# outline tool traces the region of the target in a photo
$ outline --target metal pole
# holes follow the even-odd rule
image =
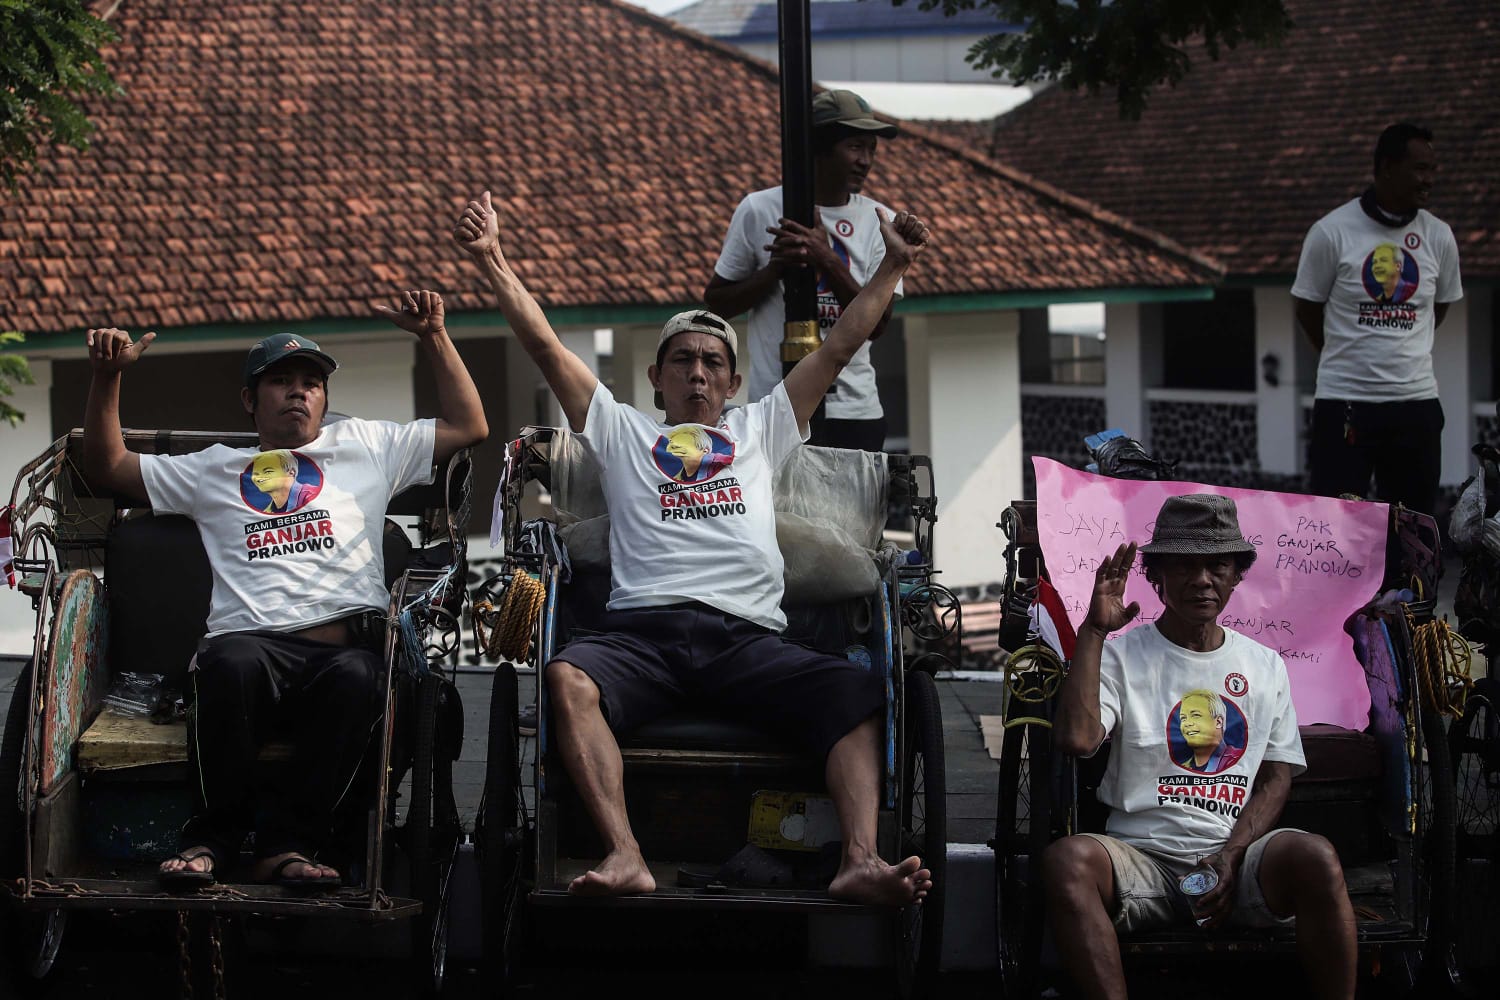
[[[813,181],[813,161],[811,143],[811,106],[812,102],[810,0],[778,0],[782,159],[783,216],[809,227],[814,224]],[[797,362],[820,346],[816,305],[816,274],[811,267],[792,267],[783,273],[785,324],[781,352],[784,377]]]

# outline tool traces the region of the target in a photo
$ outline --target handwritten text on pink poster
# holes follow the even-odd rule
[[[1364,676],[1343,626],[1345,619],[1375,595],[1384,574],[1387,505],[1178,482],[1147,482],[1113,479],[1075,470],[1051,460],[1034,458],[1039,539],[1051,578],[1076,629],[1086,614],[1099,561],[1128,541],[1149,542],[1160,506],[1167,497],[1191,493],[1215,493],[1235,500],[1244,537],[1257,547],[1257,561],[1234,592],[1219,622],[1279,651],[1287,665],[1300,724],[1324,722],[1362,731],[1368,723],[1369,695]],[[1142,605],[1138,623],[1154,622],[1163,609],[1137,563],[1125,597]]]

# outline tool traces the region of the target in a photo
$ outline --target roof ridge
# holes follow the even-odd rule
[[[1225,274],[1225,267],[1217,261],[1174,240],[1159,232],[1134,223],[1102,207],[1009,166],[990,156],[982,156],[924,129],[919,129],[920,137],[948,152],[955,153],[1035,192],[1106,226],[1144,241],[1157,248],[1188,260],[1217,280]],[[686,27],[675,21],[623,0],[592,0],[597,3],[615,8],[650,24],[664,28],[690,41],[736,59],[766,73],[779,86],[780,68],[741,49]],[[913,122],[896,118],[876,109],[875,118],[900,126],[904,131],[911,131]],[[814,84],[815,93],[829,88]]]
[[[1071,210],[1077,211],[1107,227],[1144,241],[1156,248],[1183,258],[1212,275],[1217,281],[1227,272],[1225,266],[1214,258],[1187,246],[1158,231],[1133,222],[1096,203],[1080,197],[1003,162],[989,153],[978,153],[922,124],[920,119],[900,122],[904,132],[962,157],[972,163]]]
[[[666,30],[700,47],[734,58],[738,61],[763,72],[779,84],[779,66],[755,56],[729,43],[718,40],[626,0],[589,0],[595,4],[612,8],[654,27]]]

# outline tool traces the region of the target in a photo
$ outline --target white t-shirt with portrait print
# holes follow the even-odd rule
[[[776,226],[783,214],[782,188],[778,186],[746,195],[734,212],[714,273],[731,283],[745,280],[769,263],[771,253],[765,248],[774,240],[766,228]],[[876,209],[892,214],[882,203],[853,192],[845,205],[816,207],[835,250],[860,288],[868,284],[886,254]],[[780,348],[786,319],[782,285],[778,283],[775,291],[750,310],[747,328],[751,361],[748,394],[750,400],[764,399],[783,378]],[[828,419],[872,420],[883,417],[869,343],[864,343],[837,378],[825,399],[825,412]],[[825,337],[843,310],[826,280],[818,283],[817,300],[820,336]],[[898,282],[893,298],[903,296],[903,284]]]
[[[287,454],[218,445],[182,456],[142,455],[139,461],[148,499],[156,513],[188,515],[196,522],[208,556],[213,580],[208,636],[241,631],[295,631],[369,609],[384,611],[389,603],[382,554],[385,514],[391,498],[408,487],[432,482],[436,422],[430,418],[403,424],[346,418],[324,426],[314,440],[289,452],[296,466],[293,480],[275,483],[257,476],[257,456],[265,455],[273,468],[291,473]]]
[[[784,562],[777,544],[773,496],[774,473],[804,440],[784,387],[778,384],[764,400],[727,410],[716,426],[696,424],[667,425],[617,400],[600,381],[591,400],[581,440],[597,461],[610,520],[611,594],[607,607],[616,610],[696,601],[779,632],[788,624],[780,606],[784,588]]]
[[[1106,833],[1133,846],[1193,861],[1218,851],[1227,840],[1265,760],[1292,764],[1294,775],[1306,769],[1286,666],[1276,651],[1232,630],[1224,629],[1224,644],[1210,652],[1193,652],[1166,639],[1154,623],[1141,625],[1104,643],[1100,675],[1100,720],[1112,740],[1108,764],[1097,798],[1111,808]]]
[[[1325,216],[1312,226],[1304,240],[1292,297],[1324,304],[1324,343],[1317,370],[1316,398],[1370,402],[1412,401],[1439,397],[1431,356],[1435,332],[1435,303],[1450,303],[1463,297],[1457,244],[1450,226],[1423,209],[1405,226],[1386,226],[1371,219],[1356,198]]]

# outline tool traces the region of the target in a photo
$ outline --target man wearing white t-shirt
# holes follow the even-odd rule
[[[622,758],[616,737],[683,702],[709,703],[777,728],[824,757],[827,785],[844,834],[840,866],[828,890],[833,896],[863,903],[898,906],[920,901],[931,887],[930,874],[915,856],[889,865],[875,853],[879,784],[877,714],[884,705],[883,681],[863,666],[782,640],[783,561],[776,542],[772,490],[774,472],[805,439],[807,421],[838,371],[865,341],[901,275],[927,244],[927,226],[903,212],[881,226],[888,253],[870,281],[848,306],[823,343],[763,400],[726,410],[725,401],[739,386],[737,337],[731,325],[706,309],[683,312],[667,322],[658,339],[656,363],[647,369],[665,422],[618,402],[583,361],[566,349],[502,254],[496,215],[487,192],[461,215],[453,234],[486,274],[509,326],[548,382],[571,427],[598,462],[610,520],[611,592],[601,634],[569,642],[545,668],[561,758],[608,850],[600,865],[571,882],[569,892],[585,896],[650,893],[656,886],[625,812]]]
[[[780,353],[785,314],[781,275],[787,267],[812,266],[817,272],[817,309],[820,335],[826,336],[842,311],[877,270],[884,253],[877,211],[891,214],[885,206],[861,194],[876,155],[878,139],[895,137],[897,126],[876,119],[870,105],[851,91],[824,91],[813,100],[814,200],[818,223],[810,229],[784,217],[782,188],[778,186],[748,194],[735,209],[715,270],[703,294],[708,307],[726,318],[749,311],[750,400],[764,399],[781,380],[783,369]],[[840,372],[825,397],[825,416],[812,420],[810,444],[882,451],[886,427],[867,341]],[[868,340],[880,337],[891,313],[887,302]],[[899,281],[891,299],[903,295]]]
[[[1285,666],[1277,652],[1217,623],[1235,587],[1255,560],[1255,549],[1241,534],[1233,501],[1213,494],[1169,497],[1156,518],[1152,541],[1141,549],[1143,574],[1165,605],[1160,619],[1105,641],[1136,618],[1139,603],[1124,604],[1126,585],[1135,565],[1136,544],[1123,545],[1099,566],[1091,602],[1061,693],[1052,737],[1062,753],[1090,757],[1109,736],[1113,741],[1098,800],[1111,808],[1105,834],[1077,834],[1052,843],[1042,860],[1049,921],[1063,962],[1085,997],[1126,997],[1116,932],[1145,930],[1194,921],[1211,931],[1222,925],[1265,927],[1295,924],[1299,951],[1315,996],[1353,1000],[1356,974],[1355,923],[1338,856],[1327,839],[1298,830],[1273,828],[1287,798],[1292,776],[1306,769]],[[1180,883],[1193,870],[1211,871],[1218,884],[1190,902]]]
[[[1444,423],[1431,357],[1434,336],[1451,303],[1463,297],[1458,252],[1451,228],[1424,209],[1437,166],[1429,129],[1398,123],[1382,132],[1374,153],[1374,186],[1313,224],[1305,240],[1292,293],[1298,323],[1320,354],[1310,453],[1312,491],[1323,495],[1366,494],[1373,473],[1378,499],[1432,514],[1441,470],[1441,433]]]
[[[213,577],[208,630],[189,671],[194,738],[188,749],[195,811],[180,835],[182,851],[161,864],[159,878],[170,888],[192,888],[215,882],[234,863],[249,831],[255,829],[254,879],[290,887],[330,889],[342,884],[339,870],[318,860],[332,844],[336,813],[356,774],[382,709],[378,696],[384,661],[369,629],[369,614],[384,615],[387,605],[381,542],[388,500],[409,486],[431,482],[434,465],[487,436],[487,425],[477,391],[444,328],[443,300],[430,291],[405,292],[399,310],[381,307],[399,327],[415,334],[434,371],[441,417],[404,424],[346,418],[325,425],[328,378],[338,364],[311,340],[283,332],[258,342],[247,355],[240,397],[260,439],[256,449],[218,445],[182,456],[141,455],[124,448],[118,410],[122,371],[137,362],[157,336],[147,332],[138,342],[119,329],[92,329],[87,334],[93,373],[84,423],[83,466],[88,479],[120,496],[148,500],[155,513],[187,515],[197,523]],[[251,775],[260,745],[284,717],[292,724],[296,778],[272,801],[255,802]]]

